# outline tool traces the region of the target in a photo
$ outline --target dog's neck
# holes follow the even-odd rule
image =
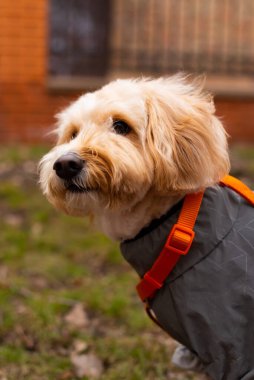
[[[184,196],[167,196],[161,197],[148,194],[146,198],[131,208],[123,210],[111,211],[113,210],[105,210],[99,214],[96,218],[102,232],[114,240],[122,241],[134,238],[142,229],[150,224],[154,219],[158,219],[163,215],[180,200]]]

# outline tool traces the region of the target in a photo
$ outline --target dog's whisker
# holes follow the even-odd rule
[[[81,177],[79,175],[76,179],[75,177],[72,182],[77,186],[81,188],[84,188],[85,186],[85,185]]]

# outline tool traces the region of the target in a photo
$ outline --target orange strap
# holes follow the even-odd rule
[[[144,301],[152,297],[156,291],[162,287],[165,280],[176,264],[181,255],[187,254],[190,248],[195,235],[193,230],[203,197],[203,192],[186,195],[177,223],[173,227],[167,240],[160,254],[150,270],[146,273],[137,286],[137,291],[142,301]]]
[[[150,270],[146,273],[137,286],[137,291],[142,301],[145,301],[153,297],[156,291],[162,287],[164,282],[182,255],[186,255],[191,247],[195,234],[193,230],[203,197],[204,193],[200,191],[200,193],[186,195],[177,223],[173,227],[161,252]],[[254,206],[254,194],[247,186],[237,179],[229,175],[220,180],[220,185],[228,187],[240,194],[242,196]]]
[[[248,201],[250,203],[254,206],[254,194],[252,190],[248,188],[245,184],[233,176],[227,175],[220,181],[220,183],[222,186],[226,186],[230,188],[235,191]]]

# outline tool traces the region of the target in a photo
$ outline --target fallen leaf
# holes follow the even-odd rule
[[[15,227],[19,227],[23,224],[24,220],[24,216],[20,215],[16,213],[10,213],[5,216],[5,223],[9,225],[10,226]]]
[[[71,325],[78,328],[86,327],[87,326],[89,322],[88,317],[86,313],[82,304],[77,302],[65,317],[65,321]]]
[[[5,370],[0,369],[0,380],[7,380],[7,377],[4,371]]]
[[[85,352],[88,348],[88,344],[85,341],[79,340],[78,339],[73,342],[73,350],[72,352],[76,354],[80,354]]]
[[[74,354],[71,355],[71,361],[74,367],[74,370],[77,377],[81,378],[85,376],[92,379],[100,379],[103,372],[103,365],[101,360],[95,355],[91,353],[89,354],[84,354],[80,355]]]

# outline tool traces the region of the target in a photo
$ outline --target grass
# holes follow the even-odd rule
[[[76,340],[84,342],[86,347],[85,351],[93,353],[102,361],[104,368],[101,380],[160,380],[168,379],[173,380],[202,379],[199,375],[180,372],[170,364],[170,356],[175,346],[173,340],[154,326],[145,314],[135,293],[136,275],[122,258],[117,245],[90,227],[87,220],[69,217],[56,212],[43,197],[37,184],[36,164],[45,151],[44,147],[0,147],[0,210],[1,214],[0,227],[0,306],[0,379],[17,380],[74,380],[78,378],[71,362],[71,357]],[[254,170],[254,148],[247,149],[240,147],[233,150],[232,154],[236,172],[252,181]],[[78,328],[66,322],[66,317],[76,304],[82,304],[88,319],[88,325]]]

